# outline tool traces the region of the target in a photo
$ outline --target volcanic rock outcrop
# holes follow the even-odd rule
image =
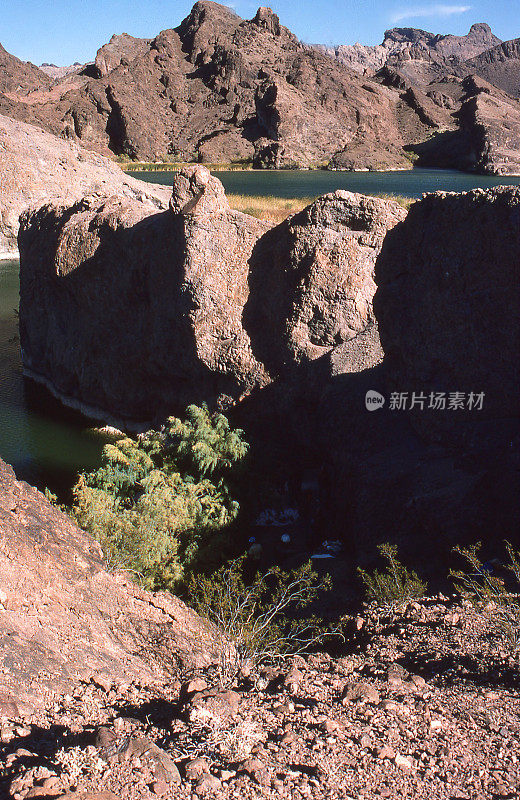
[[[520,526],[518,442],[520,438],[518,395],[520,339],[520,293],[518,275],[520,244],[520,189],[503,187],[460,194],[436,193],[414,204],[404,221],[388,231],[376,263],[375,278],[378,287],[373,305],[384,353],[382,364],[373,360],[374,348],[370,346],[361,363],[348,352],[365,343],[366,331],[313,364],[299,397],[306,400],[301,411],[296,402],[284,419],[291,421],[296,450],[311,452],[325,475],[322,485],[323,505],[327,510],[322,537],[332,528],[350,545],[358,560],[372,557],[379,542],[394,541],[414,564],[443,573],[454,543],[484,541],[496,553],[505,537],[517,543]],[[366,399],[378,392],[385,403],[371,407]]]
[[[100,544],[73,524],[70,518],[50,504],[40,492],[17,480],[11,468],[0,460],[0,664],[0,715],[16,716],[28,707],[52,704],[81,680],[88,682],[93,678],[108,688],[113,683],[137,681],[165,682],[174,669],[208,665],[216,658],[215,635],[211,625],[170,594],[144,592],[124,574],[105,571]]]
[[[406,215],[398,203],[339,192],[321,198],[300,214],[270,230],[267,223],[229,209],[221,183],[200,165],[176,173],[169,211],[153,215],[138,202],[116,198],[87,198],[72,206],[49,205],[23,214],[19,238],[21,275],[20,333],[25,367],[29,374],[46,381],[57,394],[120,419],[151,420],[203,400],[225,408],[299,362],[312,360],[354,336],[372,322],[371,299],[376,287],[371,274],[386,231]]]
[[[375,261],[387,232],[406,216],[406,211],[397,203],[342,191],[337,191],[321,197],[301,212],[293,216],[264,235],[253,251],[249,281],[250,293],[244,312],[244,324],[250,335],[254,352],[273,375],[279,375],[288,367],[318,358],[333,348],[355,337],[373,323],[372,300],[375,289],[373,278]]]
[[[65,142],[36,127],[19,122],[0,115],[0,254],[16,253],[19,216],[30,204],[40,204],[53,199],[68,203],[81,199],[85,194],[97,192],[103,195],[112,193],[139,201],[147,212],[168,207],[169,191],[161,187],[139,181],[127,175],[115,164],[108,159],[86,150],[72,142]]]
[[[470,433],[476,438],[495,424],[505,431],[519,421],[517,390],[520,380],[520,284],[518,278],[520,243],[520,188],[497,187],[489,190],[475,190],[464,194],[436,193],[413,205],[406,220],[387,235],[377,263],[376,278],[378,288],[374,303],[391,387],[398,392],[451,395],[458,392],[464,395],[465,403],[450,412],[415,405],[412,415],[414,426],[425,436],[446,442],[460,441]],[[481,392],[486,397],[480,409],[476,398]],[[474,394],[474,402],[468,406],[469,395]],[[441,232],[451,230],[449,237]]]

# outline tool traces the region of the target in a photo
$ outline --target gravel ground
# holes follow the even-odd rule
[[[280,797],[333,799],[408,798],[443,800],[520,797],[520,670],[504,638],[492,625],[493,613],[477,614],[471,606],[439,597],[408,604],[405,609],[384,614],[373,609],[347,621],[349,654],[337,658],[321,653],[244,673],[231,688],[222,689],[212,668],[188,675],[181,674],[168,685],[113,684],[107,675],[96,675],[41,713],[26,718],[2,718],[0,750],[0,796],[17,800],[34,797],[110,800],[114,798],[195,798],[203,795],[230,798]]]

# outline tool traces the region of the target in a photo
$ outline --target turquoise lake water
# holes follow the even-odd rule
[[[17,312],[19,299],[18,260],[0,261],[0,456],[15,467],[18,475],[32,483],[60,490],[71,485],[73,476],[80,470],[92,468],[99,462],[102,440],[88,429],[93,423],[65,408],[45,390],[23,377],[19,349]],[[418,197],[424,192],[440,190],[462,191],[477,187],[487,187],[501,184],[520,185],[520,178],[500,179],[445,171],[416,170],[408,172],[376,173],[358,173],[315,171],[294,172],[235,171],[216,173],[228,192],[249,195],[272,195],[286,198],[316,196],[339,188],[370,194],[384,193]],[[174,172],[149,172],[133,174],[149,182],[171,184]]]

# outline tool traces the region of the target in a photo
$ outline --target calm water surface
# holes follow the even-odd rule
[[[259,195],[276,196],[286,198],[313,197],[340,189],[367,194],[392,194],[418,198],[424,193],[441,190],[459,192],[477,188],[486,188],[498,185],[520,185],[520,177],[502,178],[469,174],[451,171],[417,169],[403,172],[338,172],[322,170],[318,171],[219,171],[215,173],[222,182],[228,193],[254,196]],[[148,182],[171,185],[175,172],[133,172],[133,176]]]
[[[15,260],[0,260],[0,457],[14,466],[18,476],[40,487],[47,486],[60,493],[70,485],[73,475],[83,469],[90,469],[99,463],[102,440],[88,429],[92,423],[59,403],[44,389],[33,382],[23,378],[19,347],[17,310],[19,301],[19,262]]]
[[[102,441],[88,429],[93,423],[65,408],[44,389],[23,378],[19,350],[17,311],[19,298],[18,261],[0,261],[0,456],[15,467],[18,475],[32,483],[61,491],[69,486],[78,471],[92,468],[99,463]],[[501,184],[520,185],[520,178],[501,179],[447,171],[415,170],[407,172],[379,173],[358,173],[315,171],[285,171],[281,172],[247,171],[217,172],[227,192],[248,195],[272,195],[287,198],[317,196],[340,188],[369,194],[386,193],[419,198],[422,193],[436,190],[463,191],[478,187],[488,187]],[[171,185],[174,173],[170,172],[133,173],[146,181]]]

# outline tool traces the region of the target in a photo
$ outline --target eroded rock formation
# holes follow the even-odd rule
[[[203,399],[224,408],[267,383],[290,367],[319,357],[372,324],[373,268],[386,231],[406,215],[398,204],[337,191],[318,200],[301,213],[271,230],[269,224],[229,209],[221,183],[202,166],[183,169],[175,178],[169,212],[153,214],[138,201],[91,197],[70,206],[49,205],[23,214],[20,233],[21,275],[20,329],[25,368],[34,376],[48,381],[56,393],[124,419],[149,420]]]
[[[111,193],[137,200],[148,213],[168,206],[169,190],[142,182],[124,174],[119,167],[108,159],[86,150],[72,142],[65,142],[36,127],[19,122],[0,115],[0,254],[16,252],[19,215],[31,204],[41,204],[52,199],[65,203],[79,200],[86,194],[96,192],[103,196]]]

